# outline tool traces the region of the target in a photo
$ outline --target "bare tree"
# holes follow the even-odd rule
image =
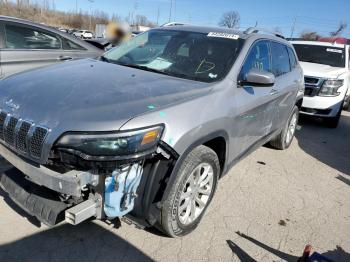
[[[306,40],[318,40],[321,36],[315,31],[304,30],[300,35],[300,38]]]
[[[331,32],[330,33],[331,36],[334,37],[339,35],[344,31],[347,26],[347,23],[343,22],[340,22],[340,23],[338,27],[335,31]]]
[[[134,20],[135,25],[142,26],[153,27],[156,25],[153,22],[149,21],[147,17],[143,15],[137,15],[135,18],[135,22]]]
[[[230,11],[223,14],[221,19],[219,23],[220,26],[231,28],[238,28],[239,26],[240,20],[240,16],[238,12],[236,11]]]

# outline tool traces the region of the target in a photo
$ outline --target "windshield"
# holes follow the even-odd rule
[[[169,30],[154,29],[139,35],[118,47],[106,53],[102,58],[106,61],[126,66],[134,67],[139,69],[173,76],[188,79],[206,82],[212,82],[220,80],[225,77],[232,66],[243,44],[243,40],[232,34],[214,34]]]
[[[309,45],[299,44],[294,44],[294,47],[297,53],[299,60],[300,61],[314,63],[323,64],[328,65],[334,67],[345,67],[345,49],[336,47],[328,46]]]

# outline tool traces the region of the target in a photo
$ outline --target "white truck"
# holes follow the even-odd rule
[[[317,41],[291,41],[296,51],[302,68],[304,72],[305,92],[301,110],[300,113],[323,118],[328,126],[334,128],[338,125],[340,118],[342,109],[348,109],[350,100],[350,80],[349,57],[349,49],[348,40],[344,38],[324,38]]]

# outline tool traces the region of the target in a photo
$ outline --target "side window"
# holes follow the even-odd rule
[[[28,27],[13,25],[9,24],[5,26],[6,38],[6,48],[13,49],[61,49],[61,42],[59,38],[53,34],[43,31],[39,29]]]
[[[178,50],[177,53],[178,56],[187,57],[189,57],[189,50],[190,48],[188,44],[187,43],[183,43]]]
[[[282,44],[275,42],[271,42],[272,62],[272,71],[275,75],[277,77],[287,73],[291,71],[290,66],[289,55],[286,46]]]
[[[294,52],[289,46],[288,49],[290,64],[291,68],[294,69],[297,65],[298,63]]]
[[[66,50],[86,50],[85,48],[67,39],[64,39],[64,45],[63,49]]]
[[[269,47],[269,42],[267,41],[259,41],[252,46],[246,59],[242,67],[239,77],[240,78],[238,79],[245,80],[247,74],[252,68],[266,71],[271,72],[270,56]]]

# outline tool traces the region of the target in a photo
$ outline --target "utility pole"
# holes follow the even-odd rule
[[[169,22],[171,22],[172,14],[172,12],[173,0],[170,0],[170,5],[169,18]]]
[[[157,16],[157,27],[159,25],[159,21],[160,11],[160,9],[158,5]]]
[[[291,34],[290,38],[293,38],[294,33],[297,19],[297,14],[294,18],[291,30]]]
[[[90,3],[90,27],[89,25],[90,29],[91,31],[92,29],[92,5],[94,2],[94,0],[88,0]]]
[[[78,12],[78,0],[76,0],[75,3],[75,8],[77,14]]]

